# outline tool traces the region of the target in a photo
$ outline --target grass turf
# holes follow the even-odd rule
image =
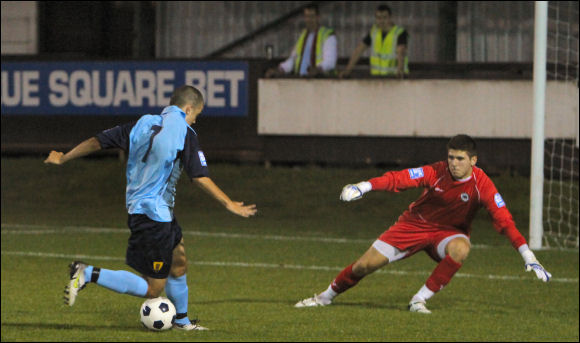
[[[80,254],[87,262],[109,269],[131,269],[123,264],[128,233],[124,203],[124,165],[113,159],[82,159],[60,167],[42,165],[41,159],[6,159],[2,158],[2,264],[1,302],[2,341],[399,341],[578,341],[578,251],[540,251],[535,254],[554,276],[554,281],[545,285],[524,271],[521,258],[504,237],[497,234],[483,209],[473,223],[472,241],[475,246],[465,264],[450,284],[428,303],[434,315],[424,316],[410,313],[405,309],[409,299],[425,281],[435,265],[424,253],[389,266],[366,278],[357,286],[337,298],[334,305],[322,308],[294,309],[293,303],[326,288],[339,271],[359,257],[420,193],[418,189],[396,194],[374,192],[354,203],[340,203],[338,196],[343,185],[380,175],[384,170],[373,168],[272,167],[268,169],[254,165],[210,164],[211,178],[233,199],[257,204],[259,212],[256,217],[245,219],[232,215],[183,177],[178,186],[175,214],[183,228],[189,262],[188,275],[190,312],[212,331],[188,333],[173,331],[157,333],[144,330],[139,323],[139,309],[142,299],[114,293],[92,284],[83,290],[73,308],[62,305],[62,291],[67,280],[67,264]],[[500,176],[493,178],[522,232],[527,237],[529,197],[529,178]],[[318,238],[334,238],[345,240],[325,241]]]

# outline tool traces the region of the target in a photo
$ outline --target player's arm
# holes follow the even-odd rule
[[[254,215],[257,211],[255,204],[250,205],[246,205],[242,202],[232,201],[212,180],[208,177],[199,177],[191,179],[202,189],[223,205],[230,211],[235,214],[239,215],[243,217],[248,217]]]
[[[120,148],[126,151],[129,149],[129,135],[131,130],[137,122],[133,121],[101,132],[95,136],[88,139],[82,142],[65,154],[57,151],[51,151],[44,163],[51,164],[61,165],[71,160],[82,157],[103,149],[116,148]]]
[[[379,177],[373,178],[367,181],[363,181],[356,184],[349,184],[344,187],[339,198],[344,201],[351,201],[360,199],[366,193],[372,190],[388,191],[393,192],[399,192],[411,188],[428,187],[436,175],[436,171],[432,165],[415,168],[407,169],[399,171],[389,171]]]
[[[535,256],[535,255],[529,248],[526,241],[517,228],[511,214],[507,208],[505,203],[500,194],[497,190],[492,181],[487,178],[482,184],[481,195],[482,203],[489,213],[493,220],[494,228],[500,233],[504,235],[510,240],[512,245],[521,255],[525,264],[525,270],[529,272],[533,270],[538,278],[547,283],[552,276],[540,263]]]
[[[76,146],[68,152],[66,154],[62,152],[54,151],[54,150],[49,153],[49,156],[45,159],[44,163],[49,164],[61,165],[71,160],[85,156],[102,149],[100,143],[96,137],[91,137]]]
[[[203,190],[223,205],[227,209],[233,213],[244,217],[248,217],[253,215],[257,212],[256,205],[246,205],[242,202],[232,201],[213,181],[209,176],[209,171],[205,157],[198,142],[197,135],[193,130],[188,129],[186,136],[183,150],[181,154],[182,158],[183,168],[193,182],[199,186]]]

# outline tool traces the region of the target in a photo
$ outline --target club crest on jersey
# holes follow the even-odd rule
[[[198,155],[200,160],[201,166],[207,166],[207,163],[204,155],[202,151],[198,151]]]
[[[157,274],[162,268],[164,263],[160,261],[158,262],[153,262],[153,269]]]
[[[498,208],[504,207],[505,206],[505,202],[504,201],[499,193],[496,193],[494,196],[494,200]]]
[[[466,193],[462,193],[461,196],[460,195],[462,201],[464,202],[468,202],[469,200],[469,195]]]
[[[411,179],[415,179],[424,177],[424,173],[422,168],[411,168],[413,169],[408,169],[409,174]]]

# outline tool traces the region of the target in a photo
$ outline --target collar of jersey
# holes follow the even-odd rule
[[[168,112],[172,112],[176,111],[180,113],[184,119],[186,115],[185,113],[182,109],[175,105],[171,105],[166,107],[165,107],[162,112],[162,115],[168,113]]]
[[[175,105],[171,105],[164,108],[161,114],[162,115],[166,114],[170,112],[179,112],[184,120],[185,121],[185,119],[186,115],[184,111],[182,109]],[[188,128],[192,130],[195,135],[197,136],[197,134],[195,130],[186,122],[185,123]]]
[[[473,173],[468,177],[463,179],[459,179],[459,180],[453,178],[455,182],[463,183],[468,181],[473,177]]]

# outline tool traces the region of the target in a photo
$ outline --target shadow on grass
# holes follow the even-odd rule
[[[19,323],[1,322],[2,328],[32,329],[45,329],[68,330],[76,330],[99,331],[108,329],[128,331],[143,332],[147,329],[134,325],[128,326],[120,325],[116,326],[112,325],[87,325],[71,324],[49,323]]]
[[[205,301],[196,301],[192,304],[203,305],[208,305],[225,304],[236,303],[259,304],[280,304],[293,308],[298,300],[294,301],[283,300],[267,299],[236,298],[232,299],[228,299]],[[330,308],[343,307],[356,307],[370,309],[383,309],[392,310],[407,311],[407,303],[391,303],[387,304],[383,303],[365,302],[342,302],[338,301],[329,306]]]

